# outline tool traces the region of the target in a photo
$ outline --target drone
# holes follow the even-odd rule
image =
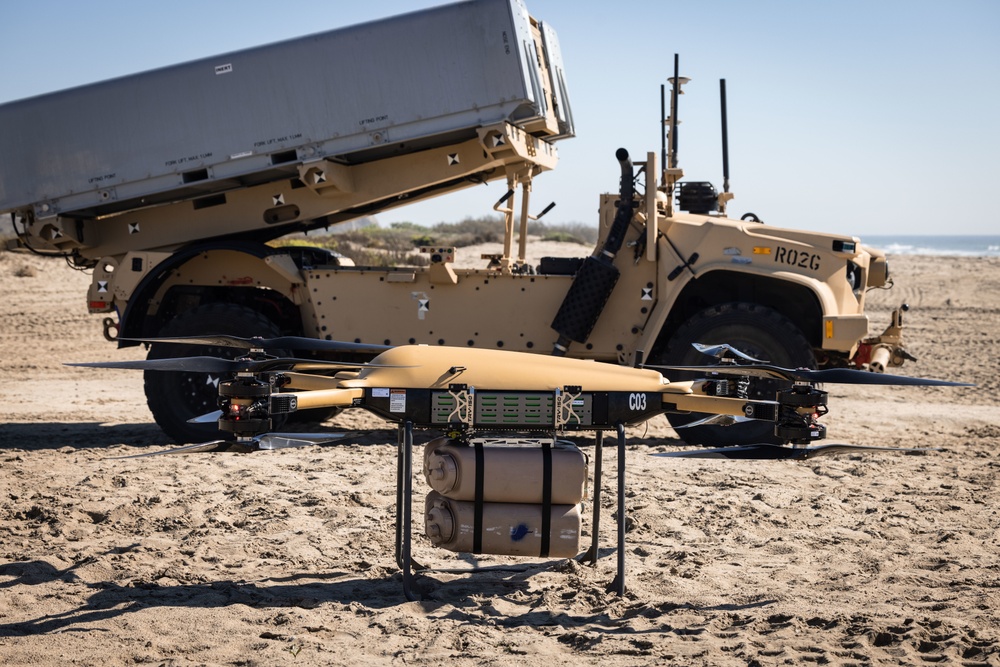
[[[141,343],[200,344],[242,350],[236,359],[203,356],[127,361],[74,363],[70,366],[227,374],[228,379],[219,382],[218,410],[194,419],[216,422],[226,438],[137,456],[196,451],[257,451],[334,442],[344,433],[283,433],[273,430],[292,412],[316,408],[361,408],[398,425],[395,552],[407,600],[421,599],[414,589],[415,571],[430,573],[411,556],[414,430],[437,431],[440,435],[424,445],[423,473],[429,487],[424,514],[426,536],[434,546],[456,552],[546,558],[575,557],[580,554],[581,504],[587,495],[588,455],[564,437],[575,432],[595,433],[592,542],[581,558],[597,565],[604,433],[616,433],[618,454],[617,572],[608,589],[625,595],[625,430],[664,413],[696,413],[706,415],[690,424],[728,425],[748,421],[772,422],[777,444],[759,444],[659,453],[655,456],[695,458],[801,460],[848,451],[913,451],[901,448],[815,443],[826,439],[826,427],[818,420],[828,412],[828,393],[815,385],[827,383],[928,386],[972,386],[965,383],[873,373],[849,369],[786,369],[746,355],[728,344],[694,346],[716,362],[706,366],[622,366],[594,361],[501,350],[418,345],[384,346],[287,336],[270,338],[209,335],[205,336],[131,339]],[[268,351],[277,349],[371,358],[363,362],[272,356]],[[751,385],[758,379],[782,381],[773,400],[751,399]],[[702,379],[672,382],[661,371],[694,372]]]

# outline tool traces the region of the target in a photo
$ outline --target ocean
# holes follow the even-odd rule
[[[890,255],[921,255],[944,256],[986,257],[1000,257],[1000,236],[934,236],[912,235],[867,236],[863,234],[858,235],[864,244],[880,249]]]

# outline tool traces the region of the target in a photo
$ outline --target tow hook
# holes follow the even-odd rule
[[[870,372],[883,373],[887,367],[901,367],[905,361],[916,361],[917,359],[904,348],[902,338],[903,314],[909,310],[908,304],[903,304],[898,308],[892,311],[890,324],[880,336],[865,339],[859,347],[854,359],[855,366],[861,368],[867,367]]]
[[[113,318],[107,317],[103,319],[103,334],[106,340],[113,342],[117,342],[120,329],[120,325]]]

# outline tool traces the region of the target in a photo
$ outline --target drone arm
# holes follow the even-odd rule
[[[348,389],[338,388],[336,389],[323,389],[311,391],[288,392],[296,397],[298,410],[318,408],[349,407],[353,405],[355,399],[360,399],[364,397],[364,388],[358,388]]]
[[[703,380],[671,382],[664,386],[661,391],[664,408],[669,412],[693,412],[718,415],[744,416],[747,399],[729,396],[718,396],[705,392],[713,383]]]
[[[703,394],[691,393],[693,394],[663,394],[664,405],[670,405],[673,410],[680,412],[693,412],[717,415],[723,415],[744,416],[744,410],[748,400],[739,398],[710,396]]]
[[[336,377],[325,376],[306,373],[288,372],[282,374],[287,380],[287,384],[283,385],[287,391],[310,391],[334,389],[339,387],[340,379]]]

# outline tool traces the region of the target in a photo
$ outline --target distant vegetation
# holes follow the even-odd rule
[[[351,259],[357,264],[367,266],[426,265],[429,259],[418,251],[421,246],[462,247],[481,244],[502,242],[504,235],[503,217],[496,216],[468,218],[456,223],[439,223],[429,228],[407,222],[392,223],[388,228],[374,224],[360,227],[346,225],[342,232],[335,225],[327,232],[278,239],[271,245],[307,245],[327,248]],[[597,241],[597,229],[583,224],[549,225],[537,221],[529,223],[528,234],[546,241],[570,242],[592,245]]]
[[[456,223],[439,223],[429,228],[407,222],[394,223],[387,227],[381,227],[372,220],[367,224],[348,223],[331,227],[330,231],[285,237],[271,242],[273,246],[307,245],[327,248],[350,258],[358,265],[382,267],[399,265],[422,266],[428,264],[428,257],[418,252],[421,246],[463,247],[487,243],[503,242],[504,230],[503,218],[499,216],[468,218]],[[528,225],[528,235],[547,241],[578,243],[593,246],[597,239],[598,228],[577,223],[565,225],[549,225],[535,221]],[[14,238],[13,229],[0,227],[0,252],[4,249],[5,240]]]

